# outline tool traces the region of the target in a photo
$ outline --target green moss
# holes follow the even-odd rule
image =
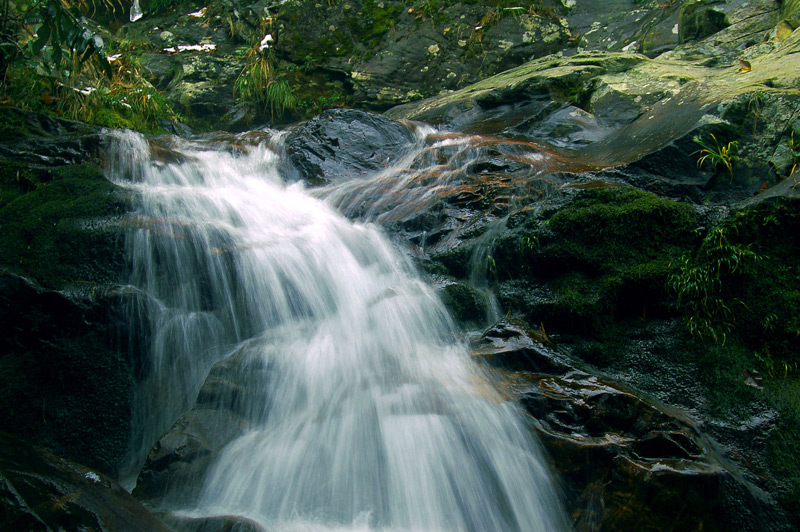
[[[631,188],[604,188],[582,191],[563,207],[542,212],[521,214],[511,219],[512,232],[499,242],[494,254],[499,274],[505,278],[526,278],[545,283],[552,288],[549,304],[540,304],[530,310],[541,314],[529,317],[534,322],[546,318],[550,327],[585,333],[601,334],[618,318],[667,312],[665,283],[675,261],[683,254],[693,250],[698,239],[693,232],[698,220],[693,206],[668,200]]]
[[[325,75],[317,72],[302,70],[294,68],[285,73],[285,77],[291,86],[297,98],[297,104],[295,110],[298,119],[308,119],[330,108],[348,107],[351,102],[351,98],[346,92],[341,82],[332,81]]]
[[[28,165],[22,163],[11,161],[0,161],[0,209],[20,196],[29,192],[50,178],[46,172],[36,170]]]
[[[594,91],[596,80],[592,79],[588,80],[583,79],[579,74],[574,76],[557,78],[552,80],[548,80],[547,87],[550,92],[552,98],[557,101],[566,102],[582,109],[588,109],[588,103]]]
[[[553,309],[556,319],[561,315],[566,322],[573,322],[569,329],[598,330],[606,326],[608,321],[613,315],[609,311],[613,310],[614,293],[618,287],[619,278],[613,277],[593,277],[577,272],[570,272],[555,280],[553,284],[556,296],[553,302]]]
[[[800,377],[794,376],[788,379],[776,379],[769,382],[767,388],[773,404],[778,410],[780,417],[777,429],[770,433],[767,440],[767,458],[770,469],[775,478],[783,483],[785,488],[781,494],[780,501],[790,514],[795,516],[795,525],[800,519],[800,461],[798,457],[800,453]]]
[[[394,22],[403,10],[399,4],[393,4],[385,2],[376,2],[373,0],[363,0],[361,9],[358,13],[359,17],[354,17],[350,19],[349,24],[352,30],[360,42],[369,48],[374,48],[382,39],[385,34],[394,28]]]
[[[428,271],[434,271],[438,273],[443,273],[461,279],[466,279],[471,275],[470,267],[470,263],[472,248],[467,246],[462,246],[453,250],[438,254],[432,258],[432,264],[429,266]]]
[[[106,127],[131,129],[151,134],[159,134],[165,132],[159,123],[163,120],[178,120],[177,116],[171,108],[166,98],[139,77],[135,61],[131,60],[131,73],[124,79],[108,80],[104,78],[84,81],[85,86],[96,86],[97,90],[87,95],[68,87],[55,84],[50,78],[41,75],[29,67],[17,66],[9,70],[4,96],[10,105],[39,113]],[[24,136],[33,125],[18,114],[15,120],[0,126],[0,132]]]
[[[94,282],[115,279],[118,273],[112,259],[119,253],[116,232],[104,229],[100,221],[116,216],[130,209],[127,200],[120,195],[113,184],[107,181],[96,166],[87,164],[57,168],[52,172],[52,179],[17,197],[0,208],[0,263],[23,276],[31,277],[47,288],[61,288],[71,283]]]
[[[459,324],[482,325],[485,320],[486,314],[486,303],[485,298],[476,290],[466,283],[460,282],[456,282],[445,287],[441,292],[441,297],[443,302],[447,307],[453,317]]]
[[[159,134],[164,133],[164,129],[158,124],[157,120],[138,114],[128,110],[121,110],[108,106],[102,106],[94,111],[89,121],[89,123],[105,127],[120,129],[129,129],[150,134]],[[162,118],[167,119],[173,118],[166,115]]]
[[[696,223],[696,216],[693,208],[688,205],[668,200],[630,188],[587,190],[566,208],[557,213],[546,223],[556,236],[546,246],[547,254],[570,258],[600,272],[616,272],[629,267],[673,256],[694,240],[692,233]]]

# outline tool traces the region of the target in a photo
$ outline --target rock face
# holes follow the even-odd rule
[[[287,164],[284,169],[284,175],[301,179],[312,186],[339,182],[375,173],[395,163],[407,153],[415,142],[415,134],[405,126],[381,116],[354,110],[334,109],[322,113],[308,122],[292,129],[286,137],[283,147]]]
[[[549,449],[564,476],[594,485],[570,493],[584,501],[573,517],[588,530],[598,512],[609,520],[600,530],[667,526],[637,521],[642,515],[657,515],[660,501],[642,513],[612,510],[616,494],[591,492],[602,485],[613,491],[641,473],[659,487],[669,471],[678,475],[675,486],[714,495],[706,501],[713,507],[688,507],[661,487],[666,507],[683,508],[699,520],[685,527],[713,527],[727,519],[735,520],[719,529],[791,530],[796,499],[790,490],[798,471],[781,457],[794,450],[796,411],[781,400],[783,389],[794,390],[794,380],[774,382],[769,393],[761,387],[753,351],[781,360],[795,360],[787,349],[793,313],[797,246],[784,240],[784,231],[792,232],[797,218],[796,200],[769,198],[731,215],[726,207],[697,207],[636,190],[619,182],[562,174],[559,188],[544,197],[532,197],[500,224],[478,223],[481,215],[473,212],[470,229],[451,221],[453,232],[423,252],[421,263],[443,287],[453,283],[474,286],[473,267],[489,269],[487,288],[493,293],[502,312],[543,326],[535,335],[503,322],[490,328],[476,348],[476,356],[490,366],[540,375],[504,381],[514,383],[512,394],[538,419]],[[707,315],[689,311],[685,319],[676,304],[677,294],[707,271],[721,283],[719,291],[706,292],[715,304],[732,305],[729,317],[712,325]],[[661,425],[667,433],[652,440],[654,427],[643,430],[630,420],[661,419],[665,412],[674,418],[673,406],[700,420],[686,437],[685,417]],[[714,258],[746,249],[756,254],[744,256],[735,271],[716,270]],[[611,447],[614,465],[629,464],[627,472],[592,471],[586,464],[603,464]],[[583,442],[597,457],[566,451],[563,441]],[[609,401],[607,412],[626,428],[601,428],[605,401]],[[755,330],[772,313],[776,324],[767,337]],[[649,505],[620,495],[619,504]],[[709,343],[690,338],[686,324]],[[724,349],[710,335],[725,335]],[[651,469],[662,458],[670,465]],[[771,494],[747,499],[750,492]],[[699,322],[712,326],[697,333]],[[695,301],[683,291],[684,304]],[[491,257],[491,266],[476,257]],[[443,293],[444,302],[457,306]]]
[[[199,480],[203,478],[216,455],[230,442],[243,434],[247,423],[257,414],[247,411],[242,405],[247,404],[243,397],[249,393],[254,393],[260,381],[258,375],[270,370],[258,356],[251,356],[251,350],[246,346],[227,358],[215,364],[199,393],[194,407],[179,419],[166,435],[162,437],[150,452],[138,478],[133,494],[153,507],[165,509],[197,502],[202,484]]]
[[[735,465],[720,460],[713,445],[704,439],[688,417],[622,387],[612,381],[570,365],[569,357],[557,351],[543,332],[532,333],[520,324],[502,320],[486,331],[475,344],[475,356],[501,371],[502,389],[519,402],[533,418],[533,424],[561,476],[569,512],[577,531],[604,530],[788,530],[779,516],[782,512],[772,500],[760,498]]]
[[[131,395],[133,382],[125,357],[109,347],[112,330],[105,305],[68,297],[58,292],[42,290],[23,278],[4,272],[0,276],[0,335],[3,355],[0,359],[0,381],[2,385],[0,430],[13,433],[112,475],[118,472],[127,449],[130,426]]]
[[[505,136],[522,136],[533,141],[547,143],[557,151],[582,160],[588,168],[633,163],[631,171],[645,170],[664,187],[681,179],[684,184],[694,183],[696,200],[711,190],[711,200],[745,199],[763,188],[778,184],[788,174],[786,146],[792,143],[797,97],[792,88],[798,83],[796,69],[785,69],[799,60],[800,35],[796,32],[777,47],[768,44],[760,53],[761,45],[748,49],[752,71],[737,73],[724,69],[700,67],[675,55],[654,60],[631,54],[580,54],[567,58],[547,58],[529,63],[450,94],[390,109],[386,114],[392,118],[422,120],[463,131],[479,131]],[[695,139],[708,143],[714,152],[733,147],[730,172],[718,158],[698,165],[701,147]],[[724,187],[724,196],[715,194]]]
[[[524,2],[517,4],[431,3],[411,4],[395,0],[355,0],[336,5],[308,0],[248,3],[237,0],[218,0],[206,6],[175,8],[123,26],[119,33],[143,50],[139,59],[143,74],[189,118],[190,125],[236,130],[268,121],[278,122],[309,117],[329,107],[342,105],[378,110],[458,90],[490,76],[537,59],[590,52],[643,53],[648,59],[676,54],[697,64],[722,66],[748,56],[739,50],[763,45],[783,17],[791,29],[797,26],[794,4],[772,0],[719,2],[668,2],[616,0],[605,3],[601,11],[589,0]],[[288,82],[298,100],[295,110],[285,115],[270,117],[267,109],[235,97],[235,86],[246,64],[258,55],[272,63],[274,75]],[[686,75],[661,72],[675,82]],[[261,42],[269,36],[268,46],[261,48]]]
[[[31,446],[4,433],[0,433],[0,444],[4,452],[0,456],[0,497],[3,508],[3,526],[8,530],[43,531],[58,530],[91,530],[99,532],[168,532],[172,530],[148,512],[143,506],[112,479],[86,467],[57,457],[44,450]]]
[[[128,200],[104,178],[97,165],[101,141],[99,132],[84,125],[3,108],[3,140],[0,144],[0,354],[0,388],[0,428],[115,476],[127,451],[133,378],[125,354],[113,347],[117,330],[111,318],[115,298],[109,295],[123,267],[121,216],[131,208]]]
[[[389,0],[378,3],[356,1],[334,6],[305,1],[288,3],[278,10],[277,53],[294,64],[310,63],[310,67],[341,73],[352,86],[354,99],[371,108],[378,109],[463,86],[484,76],[522,63],[532,58],[555,52],[565,44],[570,34],[558,15],[564,8],[560,2],[539,2],[537,7],[500,6],[492,8],[484,5],[463,3],[425,4],[410,7],[402,2]],[[299,31],[301,20],[311,31]]]

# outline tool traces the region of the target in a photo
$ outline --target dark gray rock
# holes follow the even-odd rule
[[[115,286],[125,265],[121,245],[124,234],[122,219],[131,209],[130,199],[104,177],[97,165],[102,140],[96,127],[19,110],[4,108],[0,149],[0,389],[0,429],[116,476],[127,451],[133,381],[126,354],[114,345],[114,329],[108,315],[111,301],[105,298],[107,289]]]
[[[167,513],[157,513],[162,521],[168,524],[178,532],[269,532],[260,525],[254,521],[241,516],[222,516],[195,518],[183,516],[179,516]]]
[[[571,370],[572,366],[564,356],[555,350],[543,328],[537,331],[531,331],[523,324],[514,320],[502,319],[493,325],[482,334],[479,340],[473,343],[472,354],[477,360],[493,367],[515,371],[525,371],[543,375],[553,375],[562,374]]]
[[[142,68],[142,75],[159,90],[165,90],[169,84],[178,73],[174,59],[170,55],[155,53],[144,53],[139,59],[139,63]]]
[[[698,0],[686,4],[682,7],[680,12],[679,35],[681,43],[692,41],[700,40],[712,35],[724,29],[730,25],[725,13],[715,8],[713,4],[718,3],[706,0]]]
[[[111,328],[103,305],[69,297],[57,292],[43,290],[22,278],[2,271],[0,279],[0,386],[3,390],[0,400],[0,430],[13,433],[37,444],[46,446],[58,454],[87,464],[110,475],[117,475],[127,451],[133,383],[130,369],[122,353],[111,347]]]
[[[405,155],[415,143],[415,134],[403,125],[381,116],[360,111],[343,109],[334,109],[325,112],[290,131],[285,140],[284,149],[289,166],[285,170],[289,176],[315,186],[367,176],[387,167]]]
[[[3,123],[0,127],[0,159],[46,167],[85,163],[97,160],[103,143],[100,128],[83,123],[16,108],[0,107],[0,119]]]
[[[178,507],[184,508],[196,502],[202,487],[202,479],[217,456],[227,444],[243,434],[247,423],[260,421],[261,411],[255,412],[247,410],[244,405],[250,404],[244,397],[249,393],[257,393],[265,380],[264,373],[270,371],[259,356],[251,357],[250,348],[246,346],[214,365],[198,394],[194,407],[180,418],[150,451],[140,473],[133,494],[153,507],[163,509]]]
[[[458,324],[465,327],[480,325],[486,320],[487,308],[487,296],[468,284],[463,282],[453,282],[443,287],[440,291],[440,297],[447,308]]]
[[[237,417],[228,411],[211,409],[195,408],[181,417],[166,435],[162,437],[148,454],[146,462],[139,475],[133,494],[139,499],[156,508],[169,508],[173,505],[190,505],[196,501],[202,487],[202,478],[212,464],[216,454],[220,452],[225,445],[243,433],[243,419]]]
[[[4,450],[0,455],[0,504],[2,508],[2,525],[5,530],[26,531],[42,531],[65,530],[70,531],[89,530],[97,532],[169,532],[173,530],[162,523],[113,480],[103,474],[76,463],[65,460],[0,432],[0,446]]]
[[[542,329],[534,332],[520,324],[503,320],[488,330],[476,344],[474,354],[478,360],[500,370],[501,389],[518,401],[533,418],[533,424],[558,471],[575,528],[580,531],[649,529],[658,530],[789,530],[782,512],[771,498],[748,481],[737,466],[720,458],[716,445],[701,434],[693,420],[684,412],[663,406],[646,395],[594,372],[555,347]]]

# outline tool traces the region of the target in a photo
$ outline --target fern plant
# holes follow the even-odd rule
[[[697,143],[703,148],[697,152],[700,156],[697,162],[698,167],[702,167],[707,160],[713,165],[715,172],[717,172],[719,168],[724,166],[729,172],[732,180],[733,174],[732,170],[734,161],[738,159],[737,150],[738,141],[732,141],[723,146],[719,142],[714,134],[710,134],[713,144],[698,137],[694,137],[693,141]]]
[[[267,111],[273,120],[281,117],[288,111],[295,110],[298,100],[289,83],[276,74],[274,67],[271,48],[263,49],[262,44],[258,43],[249,50],[246,59],[246,63],[234,84],[234,96],[245,100],[254,101]]]
[[[687,326],[691,335],[703,339],[710,339],[723,345],[733,325],[734,313],[730,305],[741,303],[734,298],[730,298],[727,294],[726,284],[732,281],[735,274],[748,265],[761,260],[760,256],[746,246],[730,243],[727,232],[731,230],[724,227],[718,227],[711,230],[704,239],[696,258],[685,255],[680,259],[677,270],[668,280],[668,288],[676,297],[677,306],[684,309],[687,315]]]

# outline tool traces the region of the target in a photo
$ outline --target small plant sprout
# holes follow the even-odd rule
[[[693,141],[697,143],[703,148],[698,152],[700,156],[697,162],[698,167],[702,167],[705,162],[707,161],[712,162],[715,172],[722,166],[728,169],[732,179],[733,175],[732,168],[734,161],[738,159],[737,150],[738,141],[732,141],[723,146],[719,142],[713,133],[710,138],[713,140],[713,145],[709,142],[698,137],[694,137]]]
[[[795,173],[800,162],[800,142],[794,140],[794,133],[793,131],[790,138],[787,142],[787,145],[790,151],[791,159],[792,159],[791,164],[792,165],[788,175],[784,178],[789,178],[793,177]]]

